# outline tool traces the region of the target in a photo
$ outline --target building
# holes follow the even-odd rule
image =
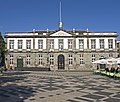
[[[118,57],[120,57],[120,41],[117,41],[117,45]]]
[[[102,57],[107,58],[112,57],[116,57],[118,56],[117,51],[117,47],[116,42],[117,32],[91,32],[87,30],[74,30],[76,29],[70,30],[66,30],[62,28],[62,25],[60,25],[60,28],[56,30],[37,30],[33,29],[33,31],[29,32],[7,32],[5,36],[6,46],[7,49],[6,62],[10,67],[14,68],[18,67],[22,67],[27,68],[25,67],[39,68],[43,68],[50,67],[51,70],[74,70],[87,69],[91,69],[92,67],[92,62],[101,58]]]
[[[4,40],[0,31],[0,67],[4,65],[4,61],[5,55],[4,57],[5,51],[5,45]]]

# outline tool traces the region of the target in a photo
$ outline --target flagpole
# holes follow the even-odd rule
[[[61,30],[62,26],[62,6],[60,1],[60,22],[59,27]]]

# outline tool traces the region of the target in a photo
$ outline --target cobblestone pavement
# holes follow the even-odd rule
[[[120,80],[117,80],[113,79],[103,76],[95,75],[91,72],[7,72],[3,74],[5,75],[0,76],[0,102],[120,102]]]

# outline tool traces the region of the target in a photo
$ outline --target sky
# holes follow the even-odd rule
[[[118,34],[117,40],[120,40],[120,0],[5,0],[0,0],[0,31],[4,37],[6,31],[7,32],[27,32],[32,31],[32,29],[40,30],[44,30],[48,29],[51,30],[55,30],[59,28],[60,14],[60,1],[61,1],[62,5],[62,16],[63,28],[67,30],[74,29],[72,28],[79,30],[84,30],[89,29],[89,31],[98,32],[117,32]]]

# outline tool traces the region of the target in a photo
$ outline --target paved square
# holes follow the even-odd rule
[[[111,79],[107,77],[98,75],[95,75],[91,72],[33,72],[16,72],[12,71],[14,72],[7,72],[3,74],[5,75],[0,76],[0,102],[119,102],[120,100],[120,80]]]

